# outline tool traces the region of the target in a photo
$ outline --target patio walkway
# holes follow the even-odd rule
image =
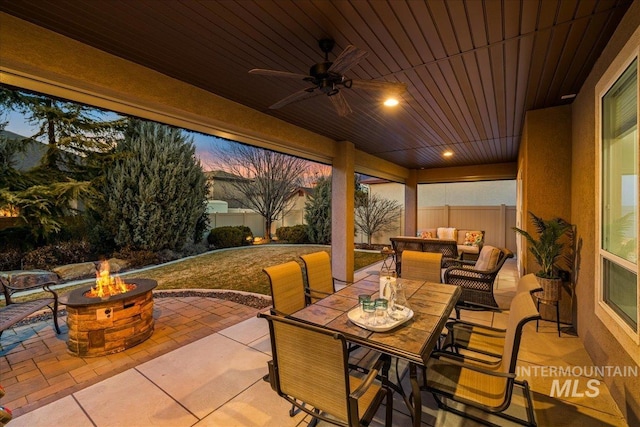
[[[279,398],[262,379],[270,353],[267,323],[256,317],[258,310],[228,301],[213,298],[193,297],[179,298],[170,297],[155,299],[156,329],[151,338],[138,346],[114,355],[94,358],[78,358],[66,352],[66,324],[62,336],[55,336],[50,320],[5,331],[0,342],[0,382],[7,392],[0,404],[15,411],[10,427],[83,426],[306,426],[310,419],[299,414],[293,418],[288,417],[289,404]],[[537,420],[540,426],[580,425],[584,427],[608,425],[627,426],[604,384],[600,384],[598,396],[550,398],[552,378],[537,375],[534,369],[529,380],[533,390]],[[518,366],[588,366],[592,363],[577,337],[565,334],[559,339],[553,322],[541,322],[540,332],[535,333],[535,324],[528,324],[524,334]],[[475,423],[436,409],[433,399],[424,392],[423,425],[452,426],[475,426]],[[514,291],[517,276],[513,262],[501,271],[498,281],[499,302],[507,306]],[[394,426],[410,426],[410,420],[401,399],[395,399]],[[475,319],[499,326],[505,316],[477,312]],[[376,266],[359,271],[356,280],[379,272]],[[587,378],[578,377],[581,391],[585,391]],[[515,411],[520,410],[520,399],[516,395],[513,405]],[[383,411],[372,425],[383,425]]]

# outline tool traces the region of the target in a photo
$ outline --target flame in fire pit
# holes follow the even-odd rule
[[[121,278],[110,276],[109,265],[107,261],[102,261],[96,274],[96,285],[84,294],[85,297],[92,297],[107,298],[114,295],[125,293],[136,288],[136,284],[126,284]]]

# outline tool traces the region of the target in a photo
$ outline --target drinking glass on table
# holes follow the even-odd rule
[[[367,294],[362,294],[358,296],[359,304],[361,311],[361,319],[365,320],[364,303],[364,302],[369,301],[371,300],[371,296]]]
[[[375,299],[375,325],[383,325],[387,322],[387,318],[388,300],[383,298]]]
[[[368,299],[370,300],[363,301],[362,306],[365,322],[365,324],[369,325],[373,325],[375,320],[376,304],[374,300]]]

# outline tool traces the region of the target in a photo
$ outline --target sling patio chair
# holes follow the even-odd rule
[[[506,260],[513,257],[513,253],[508,249],[485,245],[480,252],[478,259],[474,262],[460,260],[457,265],[449,266],[444,273],[444,283],[456,285],[462,287],[462,293],[456,306],[456,318],[460,319],[460,310],[485,310],[500,311],[494,296],[494,283],[499,272]]]
[[[516,363],[524,325],[528,322],[541,317],[529,292],[521,292],[514,297],[511,304],[501,355],[495,360],[489,361],[484,358],[484,354],[475,354],[471,352],[463,354],[447,351],[434,351],[426,363],[426,380],[424,389],[432,393],[439,407],[446,410],[487,425],[488,420],[471,413],[466,406],[474,407],[490,414],[527,426],[536,426],[531,394],[527,381],[516,381]],[[527,421],[505,412],[510,406],[514,388],[517,384],[523,391]],[[463,408],[448,404],[449,400],[467,405]]]
[[[307,292],[309,295],[312,303],[334,293],[335,291],[336,281],[347,285],[351,283],[333,277],[332,273],[331,260],[329,255],[325,250],[313,253],[307,254],[300,256],[305,266],[305,270],[307,282]]]
[[[448,332],[443,348],[447,349],[451,349],[456,352],[460,352],[460,350],[470,350],[479,354],[483,354],[490,358],[500,358],[504,343],[506,333],[506,329],[487,326],[473,322],[456,319],[448,322],[445,326]],[[519,279],[516,292],[516,295],[524,292],[532,295],[541,289],[541,288],[534,274],[528,274]]]
[[[268,362],[270,384],[273,390],[280,396],[301,410],[314,417],[313,425],[318,420],[339,426],[352,427],[369,425],[383,400],[386,406],[385,419],[385,426],[391,426],[393,406],[392,392],[378,377],[382,368],[382,361],[378,361],[363,379],[349,373],[347,344],[343,335],[288,318],[261,313],[259,317],[268,319],[273,359]]]
[[[403,264],[401,276],[404,279],[420,280],[438,283],[442,283],[441,276],[441,265],[443,256],[442,253],[422,252],[408,250],[403,251]]]
[[[304,287],[301,267],[298,263],[294,261],[287,262],[262,269],[268,275],[271,291],[273,308],[271,312],[284,316],[290,315],[306,306],[307,298]]]

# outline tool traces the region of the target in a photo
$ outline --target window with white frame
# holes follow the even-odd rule
[[[600,206],[600,246],[599,251],[600,267],[600,300],[607,308],[609,313],[628,330],[632,330],[637,340],[638,334],[638,287],[638,154],[639,150],[638,137],[638,58],[636,57],[627,67],[601,98]]]

